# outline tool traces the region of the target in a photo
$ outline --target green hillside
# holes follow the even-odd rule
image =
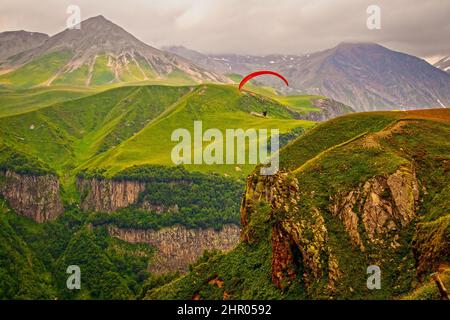
[[[8,116],[25,113],[43,108],[48,107],[54,104],[83,97],[92,94],[98,93],[98,89],[94,89],[77,87],[55,86],[50,87],[42,87],[31,89],[16,90],[0,93],[0,117]]]
[[[199,81],[195,80],[187,73],[179,69],[174,69],[165,76],[158,76],[152,66],[143,58],[138,56],[136,60],[132,59],[125,64],[121,61],[117,61],[113,56],[104,54],[96,56],[95,61],[91,64],[87,62],[79,66],[73,66],[70,64],[73,53],[68,50],[49,53],[33,60],[11,71],[0,75],[0,86],[11,89],[44,88],[48,86],[65,86],[78,87],[88,89],[93,89],[104,86],[113,85],[126,85],[142,83],[152,84],[173,85],[196,85]]]
[[[68,101],[23,114],[0,119],[0,126],[4,143],[18,150],[35,155],[55,170],[73,168],[84,160],[120,141],[128,138],[135,132],[145,126],[147,122],[162,112],[190,89],[186,87],[164,87],[150,86],[148,87],[126,87],[115,89],[77,100]]]
[[[150,123],[146,127],[131,138],[105,153],[98,156],[88,162],[87,167],[105,168],[109,174],[113,174],[131,165],[158,164],[171,164],[171,149],[178,143],[171,141],[170,133],[179,128],[185,128],[193,133],[193,122],[200,119],[203,123],[203,131],[212,128],[221,129],[225,134],[225,129],[236,129],[241,128],[245,130],[252,128],[279,129],[282,134],[299,127],[306,128],[313,126],[311,122],[289,119],[293,116],[282,106],[270,99],[249,93],[239,93],[234,87],[212,85],[198,87],[178,102],[172,108]],[[232,174],[236,174],[235,165],[185,165],[195,171],[215,172]],[[241,169],[243,176],[251,170],[254,165],[243,165]],[[260,113],[264,111],[268,112],[268,118],[253,116],[251,112]],[[150,149],[152,156],[148,155]]]
[[[205,255],[187,275],[164,283],[147,291],[147,299],[191,299],[194,295],[203,299],[362,299],[390,299],[394,298],[439,299],[439,292],[430,275],[435,271],[447,287],[450,283],[449,270],[450,203],[448,196],[450,149],[450,112],[444,109],[420,111],[363,113],[336,118],[316,127],[289,144],[281,152],[281,165],[287,174],[272,178],[259,177],[257,173],[249,177],[243,204],[248,215],[243,217],[244,242],[228,254],[210,253]],[[390,216],[388,206],[406,219],[409,208],[398,209],[400,198],[411,200],[413,190],[403,185],[414,179],[418,181],[418,205],[415,209],[415,217],[410,221]],[[378,265],[382,271],[381,290],[368,290],[366,284],[368,265]],[[371,199],[378,199],[377,210],[379,216],[392,221],[398,227],[389,229],[383,220],[378,221],[379,225],[375,232],[368,223]],[[339,203],[345,203],[356,196],[356,201],[344,210],[353,210],[355,220],[345,220],[347,215],[339,216],[334,213]],[[264,192],[276,195],[280,187],[282,191],[273,203],[265,201]],[[281,266],[285,272],[273,273],[274,266]],[[391,186],[380,190],[384,180]],[[292,260],[272,260],[291,256]],[[397,186],[396,179],[407,179]],[[283,279],[279,284],[275,279]]]
[[[191,128],[194,120],[203,120],[204,130],[211,127],[222,129],[231,128],[279,128],[282,134],[298,127],[307,128],[312,126],[311,122],[292,120],[291,115],[285,108],[272,100],[250,93],[240,93],[233,87],[214,85],[194,87],[150,86],[129,86],[108,90],[79,99],[63,101],[47,107],[39,104],[53,91],[38,91],[37,95],[44,95],[38,103],[27,107],[34,111],[28,112],[23,108],[16,108],[21,114],[0,118],[0,130],[4,144],[16,150],[35,156],[57,172],[66,173],[70,170],[82,170],[99,168],[104,169],[111,175],[131,166],[148,164],[171,165],[171,150],[175,143],[170,141],[172,130],[179,128]],[[196,171],[219,171],[223,173],[236,174],[235,166],[228,165],[223,168],[211,166],[201,166],[191,167]],[[251,111],[261,113],[268,110],[268,117],[264,118],[252,115]],[[55,98],[63,100],[64,92],[55,90]],[[245,175],[253,168],[249,166],[243,166],[241,175]],[[32,104],[31,93],[27,97]]]
[[[295,111],[302,113],[307,113],[316,111],[320,111],[320,108],[315,107],[311,102],[312,99],[321,99],[325,98],[321,96],[309,95],[290,95],[288,96],[274,96],[274,99],[285,105],[289,106],[291,108]]]
[[[15,70],[0,76],[0,84],[16,88],[27,88],[37,86],[44,85],[55,76],[58,72],[71,58],[71,51],[62,51],[47,54],[36,59]]]

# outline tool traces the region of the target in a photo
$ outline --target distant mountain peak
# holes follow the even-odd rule
[[[271,55],[261,56],[239,55],[209,55],[178,47],[170,47],[169,51],[188,58],[207,69],[213,70],[227,74],[237,74],[244,75],[256,70],[270,69],[281,73],[289,79],[289,88],[279,87],[279,82],[270,78],[260,80],[264,85],[268,85],[290,93],[312,94],[326,96],[351,106],[357,111],[424,108],[450,106],[450,74],[441,71],[419,58],[408,54],[395,51],[373,42],[351,42],[345,41],[330,49],[304,55]],[[450,70],[450,58],[441,60],[435,65],[446,71]]]
[[[357,50],[358,51],[389,51],[391,50],[377,43],[373,42],[342,42],[338,44],[338,45],[331,49],[332,50],[340,52],[344,52],[348,51],[349,52]]]
[[[342,41],[344,42],[340,42],[336,47],[382,47],[381,45],[375,42],[368,42],[360,41],[362,42],[354,41]]]
[[[116,28],[124,30],[124,29],[110,20],[109,20],[102,15],[98,15],[86,19],[81,22],[81,28],[83,28],[83,24],[85,26],[99,25],[98,26],[102,25],[105,26],[117,27]]]
[[[135,37],[120,26],[109,20],[102,15],[98,15],[82,21],[80,29],[66,29],[45,41],[42,45],[6,62],[6,68],[18,68],[23,65],[50,55],[60,55],[55,57],[57,68],[52,76],[45,82],[40,84],[50,85],[54,83],[73,84],[74,77],[77,85],[106,84],[114,82],[135,82],[152,79],[163,80],[171,77],[185,82],[226,82],[227,78],[202,69],[187,59],[157,49],[146,44]],[[102,76],[96,77],[95,70],[102,70]]]
[[[102,15],[100,14],[101,15],[94,16],[87,19],[86,18],[86,22],[88,20],[96,20],[111,21],[107,19]]]

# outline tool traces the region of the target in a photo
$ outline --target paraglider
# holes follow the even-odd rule
[[[267,70],[263,70],[261,71],[257,71],[252,73],[248,75],[242,79],[239,85],[239,90],[243,89],[242,88],[246,83],[247,82],[253,78],[258,76],[267,74],[268,75],[272,75],[276,76],[285,82],[285,83],[288,87],[288,81],[283,76],[276,72]]]

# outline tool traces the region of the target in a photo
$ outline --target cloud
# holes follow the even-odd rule
[[[322,50],[333,46],[342,41],[353,41],[376,42],[395,50],[407,52],[423,57],[450,53],[450,20],[447,15],[450,10],[450,1],[399,0],[395,1],[385,0],[244,0],[129,0],[125,2],[117,0],[99,0],[94,2],[87,0],[2,0],[2,7],[0,13],[0,31],[23,29],[54,34],[65,28],[67,6],[75,4],[80,6],[83,18],[101,14],[149,44],[159,47],[166,45],[183,45],[200,51],[212,53],[239,53],[254,54],[287,53],[295,54]],[[381,7],[381,30],[368,30],[366,26],[367,7],[373,4]]]

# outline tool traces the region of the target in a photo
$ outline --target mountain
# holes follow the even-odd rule
[[[435,63],[434,64],[435,67],[440,69],[448,73],[450,73],[450,56],[446,56]]]
[[[67,29],[51,37],[38,47],[15,55],[6,60],[1,67],[5,69],[16,69],[0,77],[1,84],[19,87],[30,87],[40,85],[62,84],[88,86],[125,82],[149,81],[179,83],[214,82],[224,82],[226,78],[214,74],[197,66],[184,58],[154,48],[142,42],[123,29],[102,16],[96,16],[83,21],[80,29]]]
[[[181,55],[188,56],[195,62],[204,67],[218,72],[231,74],[236,73],[243,75],[255,70],[268,69],[280,72],[289,80],[290,88],[285,89],[283,83],[268,77],[261,81],[265,84],[276,86],[283,90],[322,95],[326,96],[351,106],[357,111],[363,111],[393,109],[409,109],[439,107],[450,105],[450,75],[434,67],[423,60],[410,55],[390,50],[377,44],[371,43],[342,43],[334,48],[319,52],[299,56],[291,55],[275,55],[261,56],[239,55],[202,55],[181,47],[171,47],[166,49]]]
[[[316,126],[280,150],[280,172],[272,176],[261,176],[258,169],[247,178],[246,187],[241,203],[241,243],[229,253],[207,253],[193,265],[187,275],[147,288],[146,299],[300,299],[444,299],[447,294],[444,288],[450,286],[449,249],[450,234],[449,165],[450,110],[446,109],[357,113],[336,118]],[[380,287],[372,288],[374,272],[377,268],[381,272]]]
[[[23,51],[29,50],[37,47],[49,38],[47,34],[36,32],[29,32],[23,30],[19,31],[8,31],[0,33],[0,62],[10,57]]]
[[[392,108],[424,108],[439,107],[450,104],[450,76],[421,59],[405,54],[393,51],[376,44],[362,44],[342,43],[335,48],[314,54],[306,58],[302,62],[292,69],[282,69],[286,76],[293,78],[293,86],[303,88],[308,91],[316,91],[352,106],[358,111],[378,110]]]
[[[203,67],[218,73],[227,74],[231,75],[236,74],[241,77],[256,70],[269,69],[278,70],[281,66],[286,65],[290,68],[295,64],[302,60],[305,56],[291,55],[286,55],[276,54],[260,56],[252,55],[226,54],[204,54],[194,50],[181,46],[168,46],[163,49],[168,51],[187,58],[193,61]],[[283,89],[289,90],[289,88],[280,87]],[[279,83],[270,83],[276,85]]]

